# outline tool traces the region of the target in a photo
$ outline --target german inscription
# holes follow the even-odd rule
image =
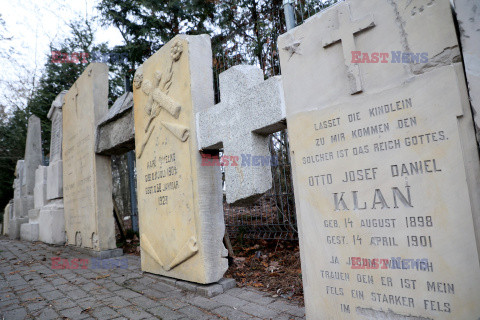
[[[325,298],[312,302],[327,313],[325,319],[356,319],[357,315],[376,317],[372,312],[393,313],[433,319],[467,319],[473,314],[480,315],[478,304],[480,277],[469,196],[457,122],[457,117],[461,115],[459,95],[452,91],[447,99],[443,93],[450,88],[455,88],[454,75],[445,72],[437,74],[439,86],[431,85],[426,77],[399,88],[373,95],[358,97],[356,102],[294,115],[289,123],[295,165],[296,193],[301,210],[301,230],[311,236],[306,239],[307,252],[318,252],[318,256],[306,256],[304,264],[312,271],[306,282]]]

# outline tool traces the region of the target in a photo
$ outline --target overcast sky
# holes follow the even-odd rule
[[[8,34],[13,40],[0,42],[0,53],[11,52],[11,58],[0,57],[0,104],[9,102],[4,95],[11,96],[16,93],[7,88],[7,84],[28,78],[32,79],[34,74],[38,78],[46,61],[49,50],[49,44],[64,39],[69,33],[68,23],[75,18],[86,18],[90,20],[99,14],[94,8],[100,0],[0,0],[0,13],[5,21]],[[124,42],[117,28],[103,28],[95,22],[96,34],[95,43],[107,42],[110,48]]]

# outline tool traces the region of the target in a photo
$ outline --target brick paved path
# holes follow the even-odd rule
[[[243,288],[235,288],[213,298],[207,298],[183,291],[159,281],[157,276],[141,272],[139,257],[133,256],[125,256],[128,260],[128,269],[115,269],[111,270],[91,269],[51,270],[51,257],[71,258],[89,258],[67,247],[50,246],[40,243],[33,243],[9,240],[1,236],[0,241],[0,320],[27,319],[191,319],[199,320],[206,319],[304,319],[304,309],[283,299],[274,299],[260,292]]]

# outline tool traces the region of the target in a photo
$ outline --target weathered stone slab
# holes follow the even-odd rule
[[[15,177],[13,185],[14,191],[14,208],[11,216],[9,222],[9,229],[8,234],[11,239],[20,239],[20,228],[22,223],[28,222],[28,210],[27,197],[25,194],[25,188],[22,188],[22,181],[24,181],[24,160],[18,160],[16,165],[15,172]],[[27,216],[24,215],[25,210],[27,210]],[[31,197],[32,201],[33,203],[33,197]]]
[[[244,65],[238,65],[220,73],[220,86],[221,102],[197,114],[199,147],[203,150],[217,150],[223,148],[224,159],[228,165],[224,166],[225,171],[226,199],[228,203],[237,204],[245,204],[253,202],[272,187],[271,165],[276,165],[276,159],[271,159],[269,148],[269,134],[273,133],[286,128],[285,117],[285,109],[283,97],[283,90],[280,77],[273,77],[264,82],[262,70],[254,66]]]
[[[111,166],[109,157],[96,155],[94,151],[95,145],[95,128],[99,120],[107,112],[108,84],[108,67],[104,64],[94,63],[89,65],[65,96],[65,103],[63,109],[63,148],[62,152],[65,218],[66,231],[68,244],[91,249],[95,251],[107,250],[116,248],[113,215]]]
[[[47,200],[46,196],[47,188],[47,167],[45,166],[39,166],[35,173],[35,177],[34,198],[34,208],[36,209],[40,209],[45,205]]]
[[[47,173],[47,204],[43,206],[39,211],[39,240],[46,243],[59,245],[64,244],[66,239],[65,232],[65,223],[63,199],[63,170],[62,151],[63,129],[63,115],[62,111],[67,91],[62,91],[56,98],[52,104],[47,117],[52,121],[52,126],[50,152],[50,161],[49,165],[46,169]]]
[[[16,217],[18,218],[11,219],[9,222],[9,230],[8,234],[10,239],[20,239],[21,233],[21,228],[22,224],[28,224],[29,219],[27,218],[29,217]]]
[[[212,283],[221,279],[228,266],[226,257],[227,253],[222,242],[225,229],[222,208],[221,171],[219,167],[211,167],[201,166],[201,157],[196,139],[197,128],[194,114],[203,110],[213,104],[213,85],[211,69],[211,49],[209,36],[177,36],[166,44],[137,70],[134,80],[134,102],[137,177],[142,270],[175,278],[200,283]]]
[[[66,239],[64,210],[63,201],[62,199],[57,199],[49,202],[49,204],[43,208],[40,212],[39,217],[39,240],[46,243],[60,245],[64,244]]]
[[[47,171],[47,199],[49,200],[61,198],[63,197],[63,164],[62,160],[63,118],[62,109],[67,91],[62,91],[53,102],[48,114],[48,118],[52,121],[51,139],[50,150],[50,162]]]
[[[11,199],[10,201],[5,208],[3,218],[3,225],[2,234],[4,235],[8,235],[9,225],[10,218],[12,217],[13,213],[13,202]]]
[[[29,196],[33,196],[35,183],[35,171],[37,170],[38,166],[42,164],[42,157],[41,134],[41,127],[40,120],[36,115],[31,115],[28,121],[28,126],[26,143],[25,154],[25,162],[24,175],[23,177],[25,181],[26,193]]]
[[[454,0],[457,21],[459,26],[460,38],[462,46],[462,53],[469,92],[470,102],[472,106],[477,132],[477,140],[480,145],[480,137],[479,133],[480,125],[480,34],[479,30],[480,18],[480,5],[477,0]]]
[[[480,314],[480,275],[478,245],[475,238],[478,228],[473,219],[479,216],[479,162],[472,119],[459,54],[449,1],[375,1],[344,1],[311,18],[303,24],[279,38],[298,221],[307,316],[311,319],[477,319]],[[394,60],[397,51],[406,58],[411,59],[411,53],[427,56],[429,61]],[[379,59],[362,64],[365,54]],[[382,64],[381,53],[388,54]]]
[[[119,155],[135,149],[135,139],[133,108],[133,94],[129,92],[122,95],[109,110],[108,112],[100,122],[97,129],[96,153],[108,155]]]
[[[20,232],[20,236],[21,240],[26,241],[38,241],[39,237],[39,224],[37,223],[32,223],[28,222],[30,223],[25,223],[21,225]]]

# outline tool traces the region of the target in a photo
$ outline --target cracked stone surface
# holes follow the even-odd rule
[[[65,259],[93,259],[68,247],[47,245],[42,243],[29,243],[0,237],[0,319],[170,319],[305,319],[304,308],[280,298],[274,299],[269,297],[262,292],[244,288],[235,288],[213,298],[208,298],[184,291],[160,281],[158,276],[140,271],[140,257],[128,255],[118,259],[127,259],[128,268],[104,269],[90,269],[91,260],[87,269],[52,269],[52,257],[59,257]]]

